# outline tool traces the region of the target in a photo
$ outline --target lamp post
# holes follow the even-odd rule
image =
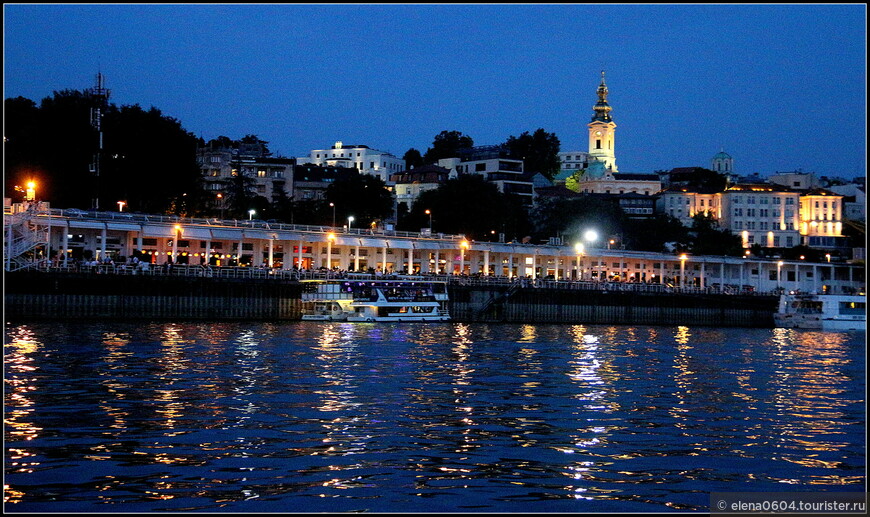
[[[252,220],[253,216],[256,212],[254,209],[251,209],[248,211],[249,215],[249,220]]]
[[[587,230],[584,234],[584,240],[588,242],[588,246],[591,250],[594,242],[598,239],[598,233],[594,230]],[[599,275],[596,279],[599,281],[602,279],[600,278],[601,272],[599,266],[598,276]],[[596,260],[600,265],[600,257]]]
[[[221,215],[221,219],[224,219],[224,205],[223,194],[221,193],[217,193],[216,196],[218,200]]]
[[[25,201],[35,201],[36,189],[36,183],[33,181],[29,181],[26,186],[25,195]]]
[[[349,216],[348,219],[348,231],[349,233],[352,225],[352,223],[355,219],[354,216]]]
[[[331,255],[332,243],[336,236],[332,233],[328,233],[327,259],[327,265],[326,263],[327,270],[331,270]]]
[[[123,212],[123,207],[127,204],[123,201],[118,201],[117,203],[119,207],[119,212]]]
[[[432,229],[432,214],[431,210],[427,209],[426,211],[425,209],[425,214],[429,216],[429,229],[431,235]]]
[[[680,256],[680,286],[682,289],[685,285],[685,263],[688,257],[685,253]]]
[[[781,269],[784,264],[784,262],[782,261],[778,261],[777,264],[777,289],[781,289]]]
[[[469,243],[464,240],[461,242],[460,249],[461,254],[460,257],[460,269],[459,273],[461,276],[464,272],[465,262],[465,249],[469,248]]]
[[[182,231],[182,227],[176,224],[174,227],[175,233],[173,240],[172,251],[172,262],[177,264],[178,248],[178,242],[180,235]]]
[[[582,281],[582,274],[581,259],[584,252],[584,245],[581,243],[575,243],[575,250],[577,257],[577,271],[576,275],[578,281]]]
[[[335,205],[332,201],[331,203],[330,201],[329,206],[332,207],[333,214],[332,221],[332,226],[334,229],[335,225],[336,215],[336,210]]]

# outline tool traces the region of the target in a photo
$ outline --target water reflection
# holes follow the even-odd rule
[[[23,511],[93,510],[326,511],[611,511],[706,510],[708,491],[861,489],[864,484],[863,340],[852,334],[787,330],[549,325],[472,325],[457,323],[425,325],[303,324],[254,323],[63,326],[13,326],[6,329],[6,502]]]

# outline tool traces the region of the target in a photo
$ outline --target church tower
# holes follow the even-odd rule
[[[607,100],[608,90],[605,81],[605,72],[601,71],[601,82],[597,90],[598,101],[593,108],[595,113],[589,125],[589,154],[590,162],[594,159],[603,162],[607,170],[613,173],[618,171],[615,160],[615,130],[616,126],[610,114],[612,109]]]

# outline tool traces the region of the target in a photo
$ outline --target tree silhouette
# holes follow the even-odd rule
[[[560,142],[555,133],[549,133],[540,127],[532,135],[525,131],[518,137],[510,136],[505,144],[510,153],[510,157],[514,159],[520,159],[524,161],[524,171],[534,173],[540,173],[552,180],[559,172],[561,165],[558,154],[560,150]]]
[[[468,148],[473,147],[474,143],[472,138],[457,131],[449,131],[445,130],[435,136],[432,147],[427,150],[424,156],[424,162],[432,164],[436,163],[440,159],[458,157],[458,153],[459,149]]]

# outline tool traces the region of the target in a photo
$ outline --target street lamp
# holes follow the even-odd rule
[[[577,257],[577,280],[580,281],[582,280],[582,275],[581,258],[585,250],[583,243],[575,243],[575,250]]]
[[[594,242],[598,239],[598,233],[594,230],[587,230],[584,234],[584,240],[588,242],[588,246],[591,250]],[[597,280],[600,281],[601,269],[599,265],[599,268]],[[600,254],[596,262],[600,265]],[[590,271],[591,276],[595,271]],[[594,270],[594,266],[591,266],[593,270]]]
[[[355,219],[354,216],[349,216],[348,219],[348,231],[350,231],[352,224],[352,223]]]
[[[334,229],[335,225],[336,215],[336,211],[335,204],[332,202],[330,202],[329,205],[333,210],[332,226]]]
[[[34,201],[36,193],[36,183],[33,181],[29,181],[26,186],[27,186],[25,193],[25,201]]]
[[[777,264],[777,289],[781,289],[781,269],[784,264],[784,262],[782,261],[778,261]]]
[[[469,248],[469,244],[467,241],[463,240],[461,243],[460,269],[459,273],[460,275],[464,273],[465,263],[465,249]]]
[[[123,207],[127,204],[123,201],[118,201],[117,203],[119,207],[119,212],[123,212]]]
[[[220,206],[221,215],[221,219],[225,218],[224,217],[224,205],[223,194],[221,193],[217,193],[216,196],[218,200],[218,202]]]
[[[251,209],[248,211],[249,215],[249,220],[252,220],[253,216],[256,212],[254,209]]]
[[[432,214],[431,210],[427,209],[425,210],[425,214],[429,216],[429,228],[431,234],[432,228]]]
[[[592,243],[598,239],[598,235],[596,231],[594,230],[589,230],[584,233],[584,240],[585,240],[590,243],[590,248],[592,244]]]
[[[680,256],[680,286],[682,289],[685,285],[685,263],[688,257],[685,253]]]
[[[335,236],[332,232],[328,234],[327,258],[327,265],[326,263],[327,270],[331,270],[331,257],[332,243],[334,239],[335,241]]]
[[[175,232],[174,234],[172,248],[172,262],[177,264],[178,250],[178,241],[182,233],[182,229],[181,225],[176,224],[174,227]]]

